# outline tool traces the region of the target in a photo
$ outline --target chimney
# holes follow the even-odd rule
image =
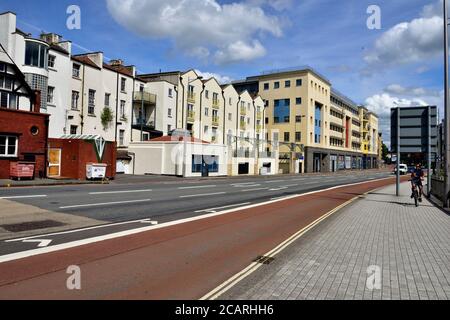
[[[123,60],[119,59],[112,59],[114,60],[110,60],[109,65],[114,66],[123,66],[123,62],[124,64]]]
[[[91,53],[87,54],[87,57],[93,61],[99,68],[102,68],[103,66],[103,58],[104,60],[103,53],[101,52],[93,52],[95,53]]]
[[[41,91],[39,90],[34,90],[35,99],[33,103],[34,106],[33,111],[37,113],[40,113],[41,105]]]
[[[60,42],[61,36],[57,34],[53,33],[50,33],[46,34],[42,33],[40,36],[40,39],[50,44],[57,44]]]

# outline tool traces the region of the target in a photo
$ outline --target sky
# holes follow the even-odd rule
[[[12,11],[17,14],[18,28],[37,36],[43,31],[56,33],[73,42],[75,54],[101,50],[107,59],[119,58],[137,67],[139,73],[195,69],[201,72],[205,77],[214,76],[223,83],[259,74],[263,71],[308,65],[329,79],[335,88],[359,104],[365,105],[380,116],[380,132],[389,146],[390,136],[390,108],[400,106],[437,105],[443,116],[443,33],[442,0],[240,0],[98,0],[94,1],[38,0],[1,0],[0,11]],[[67,9],[72,4],[80,7],[80,29],[69,30]],[[367,9],[372,5],[379,6],[380,29],[368,28],[367,20],[373,21],[373,12]]]

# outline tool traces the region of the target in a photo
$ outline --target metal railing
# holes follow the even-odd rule
[[[187,114],[187,121],[190,122],[195,122],[195,112],[193,111],[188,111]]]
[[[156,105],[156,100],[157,96],[156,95],[146,91],[136,91],[134,92],[133,93],[133,101],[136,103],[141,103],[142,101],[146,104],[149,104]]]
[[[187,97],[187,101],[190,103],[195,103],[196,101],[196,94],[193,92],[188,92]]]

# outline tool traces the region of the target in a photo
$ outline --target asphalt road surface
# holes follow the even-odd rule
[[[6,255],[42,247],[46,247],[129,230],[139,229],[150,226],[202,216],[221,211],[235,209],[295,195],[350,184],[375,180],[390,177],[389,172],[353,172],[349,174],[302,176],[247,177],[239,178],[228,178],[201,180],[169,180],[165,182],[139,179],[125,182],[106,185],[81,185],[0,189],[0,198],[35,206],[47,210],[91,218],[102,221],[105,225],[77,230],[53,233],[48,235],[5,240],[0,242],[0,255]]]
[[[7,190],[10,194],[4,196],[46,195],[41,198],[16,198],[16,200],[58,210],[66,210],[75,214],[98,214],[102,212],[113,221],[125,220],[129,217],[150,218],[137,222],[145,226],[128,228],[128,223],[80,231],[20,239],[2,243],[0,259],[0,299],[108,299],[199,299],[251,264],[257,257],[265,254],[296,233],[324,218],[337,207],[369,191],[395,182],[394,178],[382,179],[387,174],[371,173],[364,175],[297,177],[293,176],[249,179],[252,181],[220,180],[170,185],[159,184],[151,186],[151,191],[141,189],[139,193],[122,193],[90,195],[89,192],[114,192],[131,191],[118,185],[110,185],[95,189],[83,188],[71,188],[20,190]],[[66,285],[68,277],[67,268],[73,265],[80,266],[82,281],[82,290],[69,290]],[[224,212],[226,206],[231,203],[238,206]],[[136,201],[125,204],[110,204],[118,201]],[[102,206],[79,206],[102,202]],[[281,198],[293,193],[297,195],[289,198]],[[348,185],[331,189],[327,189],[336,185]],[[180,221],[185,215],[191,220]],[[114,232],[105,230],[109,228],[117,228]],[[309,192],[315,189],[328,190]],[[164,223],[162,219],[173,222]]]

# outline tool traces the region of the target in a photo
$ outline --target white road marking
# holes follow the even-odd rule
[[[49,247],[30,250],[0,256],[0,263],[16,260],[38,255],[54,252],[103,241],[122,237],[142,233],[148,231],[165,228],[176,225],[178,225],[194,221],[202,220],[239,211],[262,206],[283,201],[289,199],[298,198],[314,194],[357,185],[364,184],[368,182],[359,182],[357,183],[343,185],[301,194],[293,195],[282,199],[253,204],[243,207],[235,208],[215,213],[207,214],[200,216],[178,220],[176,221],[164,223],[154,226],[150,226],[137,229],[129,230],[101,236],[70,242]],[[379,181],[390,179],[389,177],[376,180]]]
[[[237,188],[241,188],[256,187],[261,186],[261,184],[253,184],[249,185],[251,184],[247,184],[245,185],[236,185],[233,187]]]
[[[43,198],[48,196],[46,195],[29,195],[27,196],[14,196],[0,197],[0,199],[17,199],[34,198]]]
[[[283,186],[288,188],[291,187],[300,186],[298,185],[300,184],[293,184],[289,185]]]
[[[258,191],[267,190],[270,188],[257,188],[255,189],[251,189],[243,190],[240,192],[249,192]]]
[[[40,248],[46,247],[53,241],[49,239],[29,239],[27,240],[23,240],[23,242],[28,243],[39,243],[38,246]]]
[[[120,204],[135,203],[148,202],[152,200],[150,199],[144,199],[140,200],[122,201],[117,202],[99,203],[86,204],[78,205],[64,206],[60,207],[60,209],[64,209],[77,208],[86,207],[103,206]]]
[[[216,210],[223,209],[232,208],[236,207],[243,206],[251,204],[250,202],[246,202],[246,203],[237,204],[226,206],[221,207],[213,208],[202,210],[195,211],[195,213],[200,213],[204,212],[215,213],[218,211]]]
[[[152,220],[150,217],[149,219],[145,219],[135,220],[123,222],[107,224],[105,224],[89,227],[72,230],[57,232],[46,234],[27,237],[14,239],[5,240],[5,242],[16,242],[25,240],[30,239],[34,239],[40,237],[47,237],[51,236],[68,234],[80,232],[97,229],[110,227],[112,226],[116,226],[137,223],[143,223],[143,224],[155,222],[157,225],[157,222]]]
[[[273,180],[271,181],[267,181],[264,183],[272,183],[283,182],[287,180]]]
[[[284,190],[289,188],[287,187],[281,187],[279,188],[275,188],[269,190],[271,191],[279,191]]]
[[[216,193],[201,194],[191,195],[180,196],[179,198],[188,198],[199,197],[208,196],[217,195],[226,194],[226,192],[218,192]]]
[[[97,192],[91,192],[88,194],[93,195],[112,194],[130,193],[139,193],[150,192],[153,190],[151,189],[147,189],[143,190],[131,190],[119,191],[115,191]]]
[[[180,187],[177,189],[181,190],[194,189],[200,189],[204,188],[217,187],[216,185],[207,185],[205,186],[198,186],[184,187]]]

